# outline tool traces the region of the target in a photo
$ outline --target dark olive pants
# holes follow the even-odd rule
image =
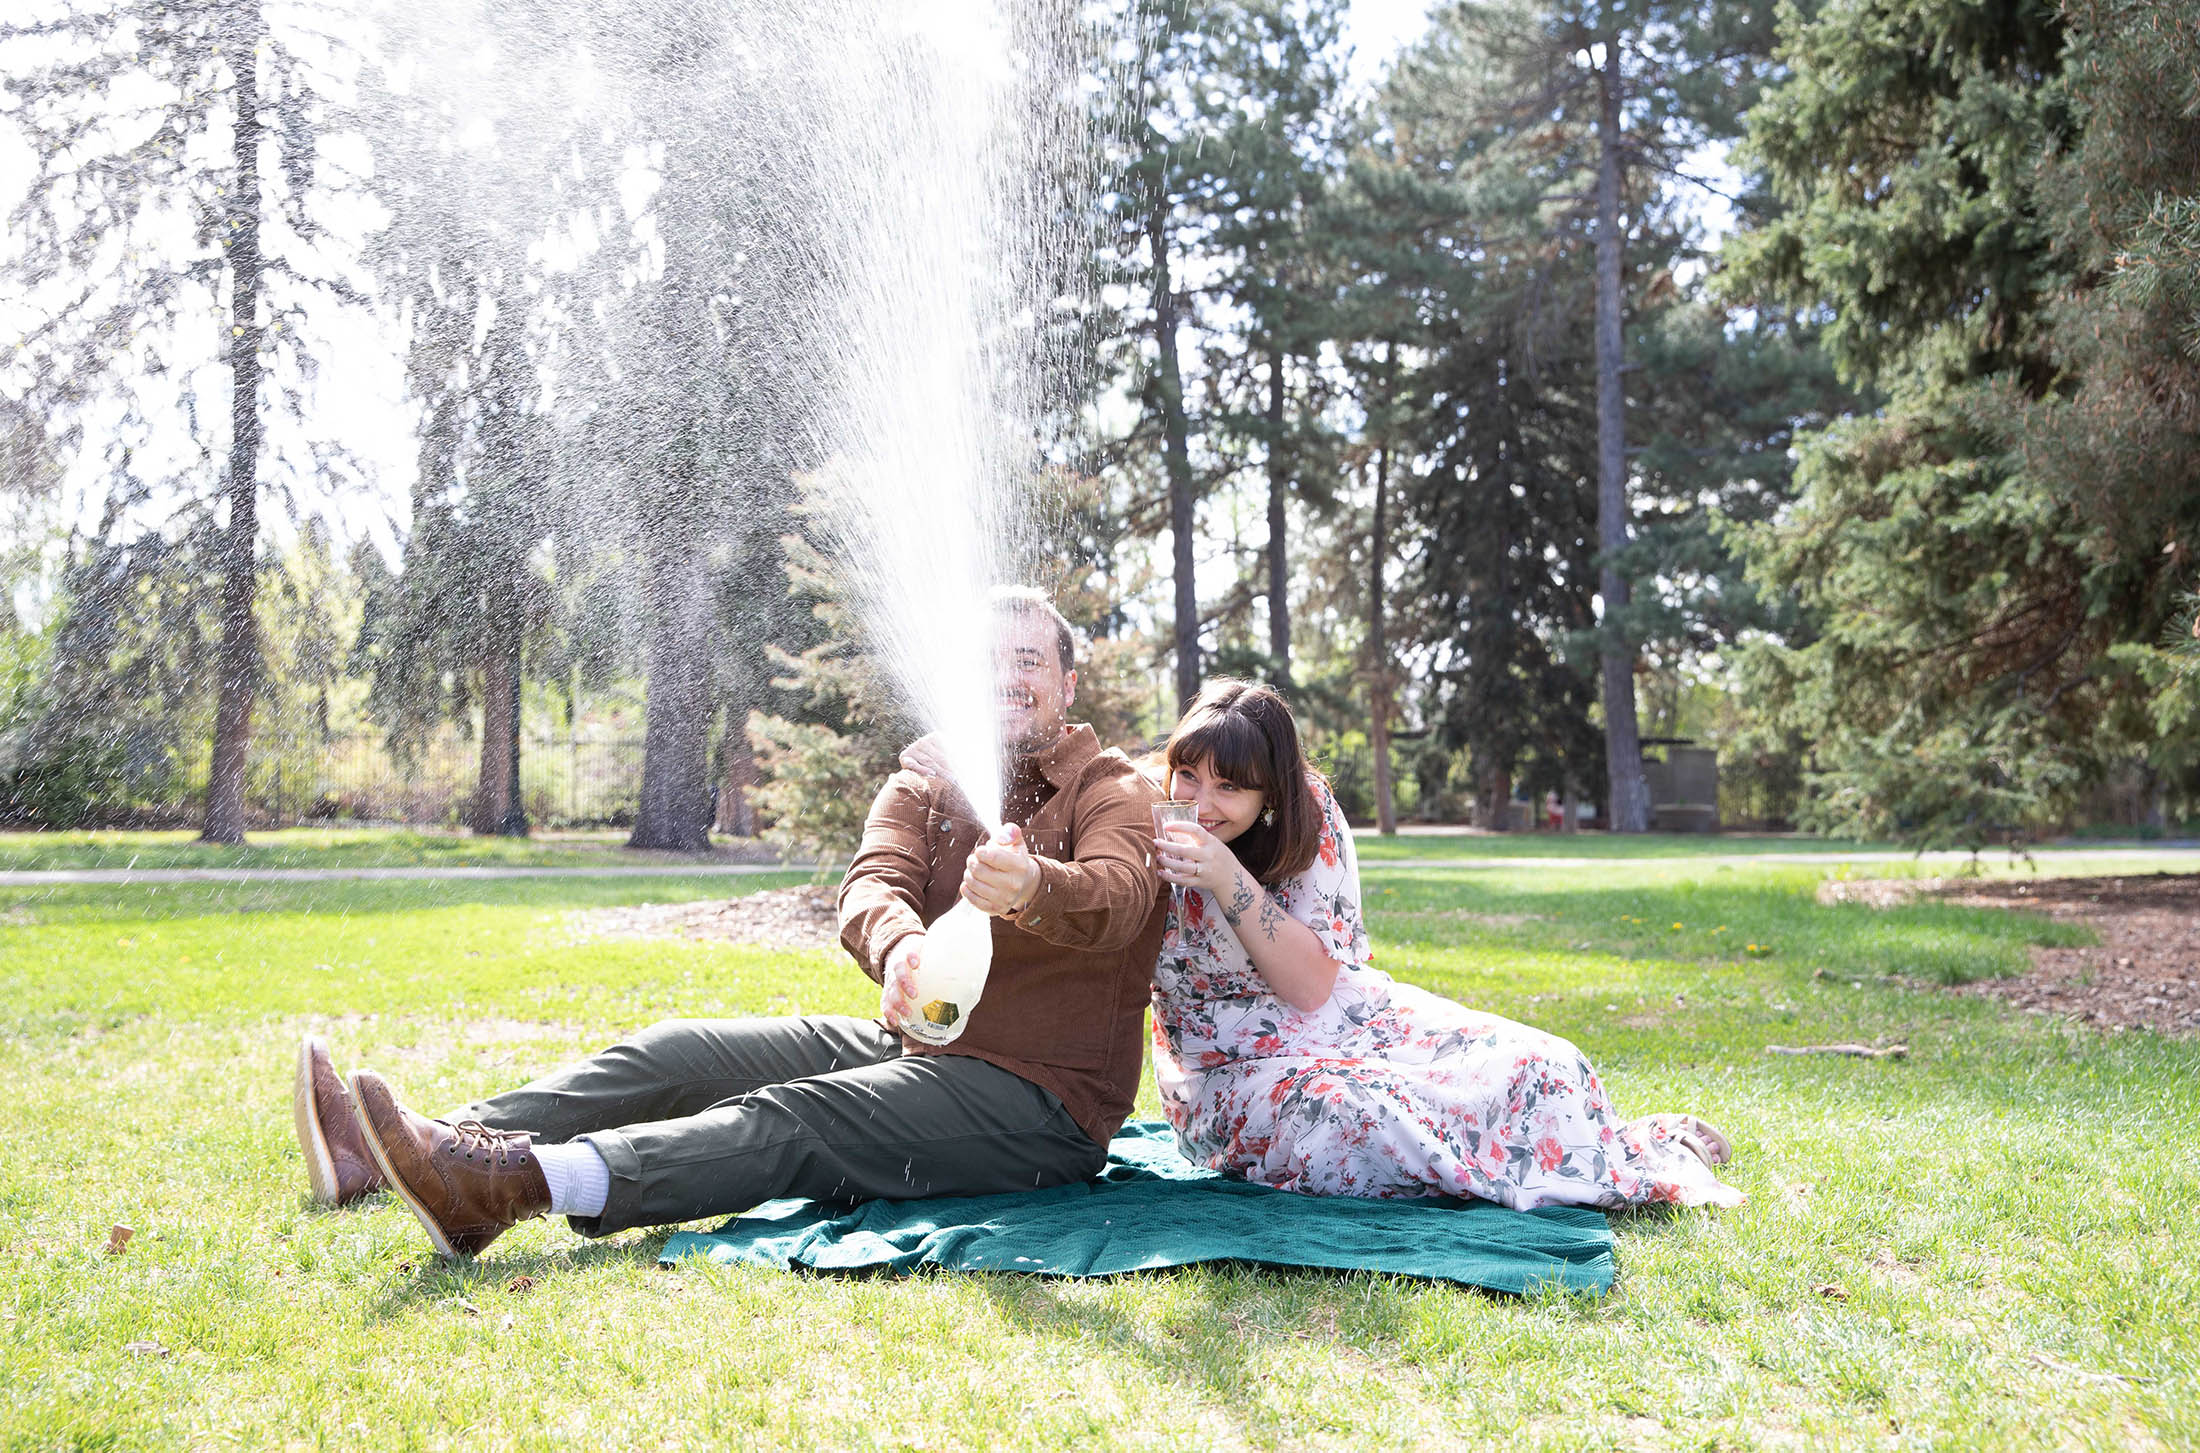
[[[1051,1093],[985,1061],[962,1056],[904,1056],[899,1039],[874,1021],[842,1017],[671,1020],[520,1089],[481,1102],[465,1112],[495,1128],[527,1132],[547,1144],[585,1138],[603,1157],[612,1175],[606,1207],[598,1218],[570,1218],[574,1229],[587,1235],[738,1213],[766,1200],[790,1196],[845,1203],[881,1197],[989,1194],[1063,1183],[1096,1175],[1106,1158]]]

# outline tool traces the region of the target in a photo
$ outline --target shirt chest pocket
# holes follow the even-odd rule
[[[1071,828],[1070,815],[1059,794],[1033,814],[1024,826],[1026,845],[1035,855],[1060,862],[1075,861],[1075,836]]]
[[[927,839],[931,849],[930,878],[927,894],[927,921],[954,905],[971,852],[986,838],[986,829],[976,819],[933,810],[927,815]],[[1036,855],[1060,862],[1074,862],[1075,838],[1067,820],[1069,815],[1057,799],[1041,806],[1023,826],[1026,848]]]
[[[925,921],[929,923],[953,906],[959,896],[962,879],[971,852],[983,836],[984,828],[973,819],[959,818],[934,811],[928,815],[926,840],[930,850],[928,878],[925,887]]]

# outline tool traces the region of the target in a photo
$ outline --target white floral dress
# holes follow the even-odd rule
[[[1649,1203],[1737,1205],[1744,1199],[1659,1126],[1621,1123],[1594,1070],[1572,1043],[1398,982],[1372,967],[1352,838],[1333,797],[1318,779],[1312,783],[1325,819],[1319,854],[1309,870],[1269,891],[1286,911],[1312,928],[1341,969],[1324,1005],[1301,1013],[1272,993],[1212,900],[1202,889],[1175,889],[1153,984],[1155,1070],[1165,1112],[1188,1159],[1256,1183],[1307,1193],[1367,1197],[1472,1196],[1522,1210],[1560,1203],[1611,1207]]]

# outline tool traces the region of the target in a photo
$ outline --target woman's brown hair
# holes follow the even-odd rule
[[[1272,809],[1273,821],[1258,820],[1229,845],[1239,861],[1262,885],[1272,885],[1302,873],[1316,860],[1323,828],[1322,814],[1309,782],[1314,773],[1304,754],[1291,710],[1281,695],[1268,685],[1220,677],[1207,683],[1172,732],[1162,752],[1169,783],[1180,765],[1200,766],[1235,785],[1263,793],[1263,817]]]

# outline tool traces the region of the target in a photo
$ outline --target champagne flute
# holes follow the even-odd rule
[[[1198,804],[1194,801],[1170,799],[1153,804],[1152,811],[1155,836],[1157,840],[1165,836],[1168,826],[1180,823],[1198,823]],[[1171,884],[1172,908],[1181,910],[1182,906],[1182,886]]]

